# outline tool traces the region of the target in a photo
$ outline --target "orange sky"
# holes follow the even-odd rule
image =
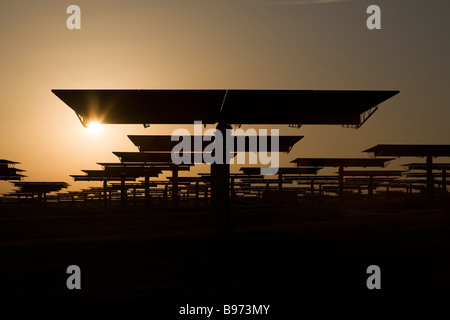
[[[281,133],[305,135],[285,162],[299,156],[310,157],[338,157],[365,156],[361,151],[379,143],[420,143],[449,144],[450,93],[447,87],[450,81],[448,22],[449,1],[351,1],[301,4],[297,1],[254,0],[102,1],[20,1],[0,0],[0,38],[1,42],[0,77],[1,92],[0,99],[0,158],[22,162],[20,168],[27,170],[27,181],[65,181],[71,184],[70,191],[85,187],[84,183],[74,183],[68,174],[81,174],[80,169],[96,169],[96,162],[118,161],[111,151],[136,151],[127,134],[170,134],[174,127],[155,126],[145,129],[141,126],[104,126],[99,134],[93,135],[83,128],[72,110],[51,93],[51,89],[176,89],[180,88],[195,89],[303,89],[400,90],[400,94],[385,103],[363,127],[357,130],[331,126],[306,126],[299,129],[284,129]],[[367,6],[375,3],[382,8],[382,30],[370,31],[365,26]],[[82,14],[82,30],[66,29],[66,9],[71,3],[80,6]],[[0,193],[12,190],[10,183],[0,181]]]

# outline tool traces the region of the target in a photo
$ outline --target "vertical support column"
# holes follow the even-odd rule
[[[149,179],[149,175],[148,168],[146,168],[145,173],[144,191],[145,193],[145,205],[148,206],[150,205],[150,194]]]
[[[341,166],[339,166],[339,174],[338,179],[339,187],[338,185],[339,198],[339,202],[342,203],[344,202],[344,168],[341,164]]]
[[[319,186],[319,202],[322,203],[323,199],[323,192],[322,183],[320,183]]]
[[[427,200],[431,202],[433,200],[434,192],[434,179],[432,169],[432,156],[427,156],[426,161],[426,166],[427,186]]]
[[[196,206],[199,206],[199,180],[196,180],[195,187],[195,194],[196,202]]]
[[[231,191],[231,198],[233,201],[236,197],[235,186],[235,178],[233,177],[231,177],[231,187],[230,185]]]
[[[178,183],[178,166],[174,165],[172,165],[172,207],[175,209],[177,209],[179,205]]]
[[[211,180],[211,186],[210,193],[211,203],[212,207],[213,215],[215,214],[214,208],[215,190],[215,184],[216,170],[216,166],[215,164],[211,164],[210,166]]]
[[[411,181],[409,184],[409,196],[412,200],[413,192],[413,187]]]
[[[42,194],[40,191],[38,194],[38,207],[41,207],[42,203]]]
[[[223,238],[230,234],[231,230],[230,198],[229,191],[230,187],[229,184],[229,175],[230,169],[227,160],[226,147],[225,149],[227,135],[226,130],[229,127],[222,121],[220,121],[216,128],[217,134],[222,136],[223,140],[222,149],[223,147],[222,154],[223,154],[222,163],[215,163],[211,164],[212,206],[213,212],[215,217],[216,231],[218,237]]]
[[[44,207],[48,206],[47,205],[47,193],[45,192],[43,193],[43,197]]]
[[[124,207],[126,206],[126,196],[125,194],[126,190],[125,185],[125,173],[122,173],[121,176],[121,206]]]
[[[168,184],[165,184],[163,194],[163,198],[167,205],[168,197]]]
[[[216,226],[216,231],[218,236],[221,237],[225,236],[229,234],[231,225],[230,218],[229,195],[229,165],[225,164],[212,164],[216,167],[213,181],[214,189],[214,194],[212,199],[213,205],[213,209],[215,214]]]
[[[446,168],[442,169],[442,188],[443,196],[446,197],[447,197],[447,190],[446,173],[446,169],[444,169]]]
[[[370,204],[373,200],[373,194],[374,184],[373,175],[370,175],[369,179],[368,192],[368,198]]]
[[[136,206],[136,186],[133,186],[133,206]]]
[[[283,174],[281,170],[280,170],[278,174],[278,205],[281,206],[283,201]]]
[[[107,182],[106,178],[103,182],[103,206],[106,207],[107,207]]]
[[[313,180],[312,178],[310,187],[311,199],[311,203],[314,204],[314,179]]]

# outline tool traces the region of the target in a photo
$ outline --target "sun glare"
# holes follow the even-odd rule
[[[90,133],[95,134],[99,133],[101,129],[101,124],[98,122],[93,121],[95,122],[90,122],[87,126],[87,128]]]

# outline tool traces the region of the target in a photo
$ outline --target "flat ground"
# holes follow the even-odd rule
[[[353,299],[450,298],[450,210],[444,206],[412,206],[376,206],[369,208],[340,208],[336,206],[325,206],[286,208],[240,208],[234,210],[234,234],[224,243],[219,243],[214,236],[214,220],[209,210],[185,210],[176,212],[160,209],[130,208],[54,208],[0,207],[0,294],[2,298],[63,299],[117,298],[189,301],[196,299],[232,299],[236,301],[268,301],[276,299]],[[66,286],[66,267],[77,264],[81,269],[81,290],[68,290]],[[368,290],[366,286],[367,275],[366,270],[369,265],[378,265],[381,269],[381,290]]]

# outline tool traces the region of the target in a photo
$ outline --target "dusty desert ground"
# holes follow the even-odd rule
[[[176,301],[240,299],[246,301],[266,302],[280,300],[317,299],[450,299],[450,209],[444,205],[415,205],[378,205],[370,207],[340,207],[335,205],[279,208],[255,208],[242,206],[234,209],[234,234],[223,243],[216,240],[214,229],[214,219],[209,209],[187,209],[176,212],[167,209],[145,208],[41,208],[2,206],[0,216],[0,293],[2,299],[136,299]],[[66,285],[68,265],[78,265],[81,269],[81,290],[68,290]],[[381,268],[381,290],[367,290],[367,267],[374,264]]]

